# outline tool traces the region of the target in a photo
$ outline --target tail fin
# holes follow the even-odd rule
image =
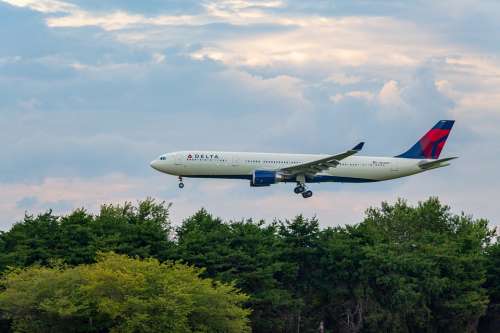
[[[441,120],[419,140],[416,144],[403,154],[396,156],[402,158],[427,159],[438,159],[443,148],[454,123],[454,120]]]

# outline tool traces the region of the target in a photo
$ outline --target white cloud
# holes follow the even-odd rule
[[[363,65],[396,67],[401,66],[415,66],[427,58],[430,51],[434,56],[445,55],[431,35],[409,23],[389,18],[377,17],[355,17],[333,18],[314,17],[282,18],[277,19],[267,16],[268,24],[289,25],[294,29],[272,33],[267,32],[257,35],[212,41],[209,46],[204,47],[192,53],[192,57],[196,59],[211,59],[233,66],[277,66],[285,64],[300,66],[334,67],[334,68],[351,66],[358,67]],[[404,37],[396,32],[405,31]],[[410,39],[412,43],[406,43],[405,39]],[[346,78],[340,78],[344,83]]]
[[[106,30],[114,30],[126,28],[127,26],[140,24],[144,21],[144,17],[141,15],[134,15],[121,11],[119,11],[109,14],[102,15],[92,14],[88,12],[80,10],[71,10],[68,15],[59,17],[49,17],[46,24],[50,27],[72,27],[74,28],[90,26],[98,26]]]
[[[0,65],[2,65],[16,63],[22,60],[22,57],[18,56],[14,56],[10,57],[0,57]]]
[[[157,52],[156,52],[152,54],[152,59],[154,63],[159,64],[163,63],[165,61],[166,57],[165,55]]]
[[[362,80],[360,76],[353,75],[349,75],[344,73],[335,73],[330,75],[326,80],[325,78],[325,82],[333,82],[340,85],[352,85],[358,83]]]
[[[24,213],[24,207],[20,207],[16,204],[26,198],[33,198],[35,203],[33,206],[28,208],[29,212],[36,213],[49,208],[59,202],[64,201],[73,208],[84,207],[93,210],[97,209],[101,203],[114,202],[135,201],[138,193],[144,190],[144,180],[130,178],[122,174],[112,174],[92,179],[74,178],[46,178],[40,183],[16,183],[12,184],[6,183],[0,185],[0,211],[2,211],[2,221],[5,221],[4,225],[0,227],[5,227],[21,218]],[[56,213],[64,213],[67,211],[56,211]],[[154,187],[153,183],[146,186]]]
[[[278,8],[286,6],[284,2],[276,0],[249,1],[241,0],[216,0],[218,1],[205,2],[204,6],[209,16],[232,21],[236,19],[246,18],[249,19],[257,19],[262,18],[265,14],[259,10],[263,9]]]
[[[400,89],[398,84],[395,80],[390,80],[384,84],[380,91],[378,95],[378,100],[382,105],[387,106],[392,106],[399,107],[405,104],[404,103],[401,97]]]
[[[33,111],[37,109],[40,105],[40,101],[34,98],[28,98],[30,99],[20,101],[18,104],[20,108],[26,111]]]
[[[417,100],[417,104],[411,104],[411,102],[407,101],[407,97],[403,97],[403,91],[405,90],[411,94],[414,93],[419,94],[420,92],[418,87],[412,87],[411,83],[407,83],[405,87],[402,88],[398,82],[394,80],[390,80],[385,83],[377,94],[375,101],[378,107],[377,115],[384,121],[400,119],[406,117],[407,120],[416,118],[420,116],[422,118],[422,113]]]
[[[331,96],[329,97],[330,101],[334,103],[338,103],[344,99],[344,95],[340,93],[338,93],[333,96]]]
[[[312,126],[311,121],[311,114],[313,110],[313,106],[311,102],[304,94],[304,83],[299,79],[295,77],[284,75],[269,78],[265,78],[250,74],[244,71],[232,69],[221,73],[216,77],[220,85],[237,86],[245,96],[241,96],[241,100],[250,99],[254,100],[255,96],[259,96],[257,105],[262,105],[262,108],[254,111],[270,119],[270,114],[278,117],[271,124],[267,124],[266,127],[272,137],[278,137],[297,132],[297,128],[301,128],[307,125]],[[267,110],[276,100],[282,107],[282,114],[276,114],[274,110]]]
[[[388,80],[382,87],[379,92],[375,93],[370,91],[362,91],[358,90],[350,91],[343,93],[338,93],[332,96],[330,96],[330,100],[335,103],[337,103],[349,97],[364,100],[367,102],[380,105],[383,107],[401,107],[405,106],[405,102],[403,100],[401,96],[401,90],[397,81],[392,80]]]
[[[261,9],[277,8],[285,5],[282,1],[270,1],[266,0],[260,1],[225,0],[208,2],[204,4],[206,12],[198,15],[163,15],[148,17],[141,15],[128,13],[120,10],[109,13],[97,13],[84,10],[73,4],[61,1],[51,0],[0,0],[14,6],[23,7],[46,14],[60,14],[56,16],[49,16],[46,20],[48,26],[56,28],[67,27],[76,27],[97,26],[108,31],[118,30],[138,26],[172,26],[193,25],[198,26],[211,23],[224,22],[243,25],[253,23],[266,22],[267,15]]]
[[[205,12],[195,15],[163,15],[148,17],[123,11],[116,11],[109,13],[97,13],[86,11],[72,4],[50,0],[5,0],[11,5],[27,7],[48,14],[47,23],[49,27],[73,27],[96,26],[109,31],[128,29],[135,27],[188,26],[200,26],[211,23],[223,23],[246,26],[254,24],[263,24],[288,27],[293,29],[274,33],[265,32],[232,38],[202,41],[206,45],[191,54],[194,59],[212,59],[230,65],[263,66],[284,63],[300,65],[314,63],[347,66],[359,66],[366,63],[399,66],[418,64],[425,57],[428,47],[434,45],[432,35],[422,31],[422,28],[410,23],[384,17],[354,17],[332,18],[317,16],[292,16],[283,13],[276,15],[266,10],[286,6],[282,1],[255,1],[234,0],[210,1],[204,4]],[[135,35],[135,41],[141,35],[147,37],[148,31],[135,32],[130,30],[131,37]],[[405,37],[398,35],[397,31],[406,31]],[[439,49],[434,47],[433,52],[434,57]],[[65,13],[53,17],[52,13]],[[122,34],[121,40],[128,39]],[[427,46],[427,50],[423,50],[422,45]]]
[[[142,15],[132,14],[120,10],[109,13],[95,13],[84,10],[73,4],[65,2],[53,0],[0,0],[14,6],[23,7],[46,14],[59,14],[56,16],[48,16],[46,20],[48,26],[56,28],[65,27],[71,27],[76,28],[90,26],[97,26],[109,31],[122,29],[140,25],[164,26],[175,25],[197,25],[209,23],[204,16],[174,15],[164,15],[152,17],[146,17]]]
[[[494,154],[498,151],[500,112],[500,62],[498,56],[482,53],[464,44],[445,39],[426,25],[412,23],[405,18],[364,16],[327,17],[308,14],[289,14],[283,10],[286,5],[284,1],[225,0],[204,2],[204,11],[196,15],[135,14],[122,10],[107,12],[92,12],[67,2],[47,0],[3,0],[11,5],[28,8],[43,13],[48,27],[99,27],[130,49],[146,51],[146,64],[130,64],[94,59],[88,64],[77,58],[70,61],[55,57],[52,64],[72,66],[89,86],[95,76],[108,77],[117,81],[150,75],[144,68],[158,64],[169,65],[164,52],[170,46],[187,53],[201,65],[207,59],[217,62],[218,71],[208,85],[196,88],[213,93],[212,86],[234,87],[242,99],[257,99],[255,112],[266,115],[267,127],[247,131],[255,135],[248,140],[253,141],[261,134],[288,142],[299,133],[301,142],[309,140],[322,130],[328,133],[329,139],[335,136],[330,128],[340,117],[333,109],[326,122],[321,97],[338,103],[347,99],[361,100],[384,116],[384,124],[412,112],[422,112],[427,119],[436,116],[418,108],[408,96],[412,89],[411,78],[419,67],[429,67],[435,77],[431,80],[438,92],[455,102],[450,114],[458,120],[457,125],[476,131]],[[290,188],[283,185],[269,189],[240,189],[248,185],[241,182],[191,182],[194,192],[164,193],[177,185],[174,178],[162,176],[161,181],[116,175],[88,178],[47,178],[40,184],[0,184],[0,208],[6,220],[22,217],[23,210],[15,204],[27,197],[35,197],[34,210],[41,209],[64,199],[74,207],[84,206],[92,208],[101,203],[134,200],[150,194],[174,199],[175,217],[178,221],[203,206],[227,218],[255,216],[269,218],[286,214],[290,217],[302,212],[309,216],[318,214],[324,224],[349,223],[358,221],[367,205],[378,205],[382,199],[394,200],[397,196],[408,197],[413,200],[425,199],[428,195],[439,195],[460,208],[487,216],[498,216],[491,201],[483,198],[494,198],[497,186],[477,184],[474,165],[463,165],[460,159],[447,171],[460,170],[451,177],[418,176],[384,189],[366,190],[369,186],[331,184],[314,186],[315,196],[310,200],[303,200],[291,194]],[[21,110],[36,109],[45,102],[29,97],[16,102]],[[82,143],[59,134],[57,140],[70,147]],[[455,150],[462,156],[477,156],[477,150],[464,151],[462,145]],[[0,58],[0,65],[16,63],[22,58]],[[94,147],[113,140],[107,137],[87,144]],[[224,29],[213,29],[212,23],[224,23]],[[30,138],[26,151],[37,136],[29,132]],[[463,180],[449,187],[449,178]],[[243,124],[251,114],[247,112],[239,119]],[[363,126],[375,128],[377,123],[355,127],[359,132]],[[103,102],[102,110],[117,104]],[[492,152],[481,154],[483,160],[489,159]],[[497,168],[499,162],[495,160],[487,164]],[[237,126],[230,119],[225,128]],[[199,200],[193,200],[193,194],[199,190]],[[212,107],[219,105],[208,98]],[[40,120],[47,115],[39,113]],[[183,132],[178,125],[175,131]]]
[[[237,83],[239,87],[248,92],[248,95],[265,97],[266,96],[273,96],[285,102],[290,105],[294,105],[298,109],[308,109],[309,103],[310,103],[303,95],[303,90],[302,81],[295,77],[284,75],[282,75],[270,78],[264,78],[256,75],[252,75],[243,71],[230,69],[220,73],[218,77],[220,80]]]
[[[57,28],[75,28],[91,26],[96,26],[108,31],[112,31],[124,29],[129,29],[134,27],[153,26],[199,26],[210,23],[216,22],[205,16],[200,16],[180,15],[176,16],[170,15],[164,15],[153,17],[146,17],[142,15],[128,13],[124,11],[117,11],[105,14],[98,14],[85,11],[79,9],[68,12],[68,15],[60,17],[50,17],[46,19],[48,27]]]
[[[363,100],[367,102],[372,102],[375,96],[372,92],[368,91],[348,91],[350,92],[342,93],[344,94],[338,93],[333,96],[330,96],[330,100],[335,103],[338,103],[348,97]]]
[[[66,13],[71,12],[77,10],[78,7],[70,3],[54,0],[1,0],[4,2],[14,6],[30,8],[30,9],[44,13]]]
[[[348,97],[360,99],[382,106],[385,118],[397,116],[408,108],[401,96],[403,91],[400,82],[417,67],[427,63],[431,59],[444,59],[444,66],[435,68],[437,90],[455,102],[456,106],[452,112],[457,118],[469,121],[484,115],[492,119],[498,119],[499,100],[498,93],[500,67],[498,57],[486,56],[468,51],[464,48],[443,40],[431,30],[411,22],[389,17],[358,16],[336,17],[326,17],[315,15],[290,15],[284,12],[277,14],[268,10],[287,7],[284,1],[221,0],[204,2],[204,12],[194,15],[164,15],[148,16],[119,11],[107,12],[90,12],[70,3],[52,0],[4,0],[9,4],[32,9],[46,14],[47,24],[51,27],[73,27],[96,26],[111,32],[118,41],[127,43],[133,47],[146,47],[152,50],[152,63],[161,63],[165,61],[164,55],[158,51],[165,47],[182,44],[191,49],[190,45],[199,44],[199,48],[189,52],[192,58],[201,61],[209,59],[233,68],[238,67],[257,69],[273,68],[284,74],[291,68],[306,72],[324,72],[327,67],[329,75],[323,74],[323,82],[354,86],[349,93],[332,92],[330,99],[335,104]],[[182,35],[163,30],[169,27],[201,27],[211,23],[225,23],[242,26],[264,24],[287,28],[271,32],[264,31],[247,34],[213,35],[200,35],[195,32],[183,31]],[[379,92],[355,87],[373,79],[385,81],[384,85]],[[74,61],[73,68],[80,70],[94,69],[103,65],[91,66]],[[288,119],[294,124],[303,120],[299,113]],[[364,69],[355,75],[349,73],[353,68]],[[304,92],[294,89],[294,96],[304,96]],[[303,90],[308,85],[300,85]]]
[[[374,96],[374,94],[368,91],[351,91],[347,93],[346,94],[346,95],[352,97],[362,99],[369,101],[373,100]]]
[[[451,111],[452,116],[460,121],[470,130],[481,136],[497,136],[499,132],[497,124],[500,120],[500,95],[498,88],[500,85],[500,58],[497,56],[483,56],[472,53],[468,54],[465,53],[459,56],[446,57],[443,68],[439,70],[441,79],[435,81],[436,88],[441,93],[454,101],[455,106]]]
[[[285,5],[284,1],[274,0],[220,0],[212,2],[212,5],[228,10],[235,10],[248,8],[252,7],[259,8],[275,8],[284,7]]]

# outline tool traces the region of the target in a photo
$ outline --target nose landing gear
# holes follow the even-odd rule
[[[184,185],[183,180],[181,176],[178,177],[179,181],[178,187],[181,189],[185,188],[184,187]]]

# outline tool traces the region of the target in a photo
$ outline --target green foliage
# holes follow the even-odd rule
[[[365,327],[381,328],[384,323],[391,322],[391,331],[426,331],[455,332],[466,331],[471,327],[476,327],[479,319],[484,314],[488,301],[486,291],[482,286],[485,281],[484,249],[488,245],[492,235],[485,220],[474,220],[470,217],[463,215],[458,216],[450,214],[449,207],[441,205],[437,199],[432,198],[416,207],[410,207],[403,201],[399,201],[394,205],[383,204],[381,209],[369,209],[364,222],[352,229],[352,235],[362,241],[362,250],[360,274],[360,282],[364,288]]]
[[[163,202],[157,203],[152,199],[139,202],[137,208],[128,202],[123,205],[105,205],[101,207],[100,213],[94,216],[81,209],[76,210],[67,216],[59,217],[54,216],[51,211],[36,217],[26,215],[23,221],[15,224],[10,231],[0,234],[0,272],[10,266],[26,267],[35,263],[46,265],[52,259],[59,259],[68,264],[75,265],[94,262],[97,251],[112,251],[133,256],[166,258],[172,243],[169,238],[172,231],[168,217],[168,210],[170,206]]]
[[[268,225],[248,221],[225,223],[202,210],[187,220],[178,229],[177,258],[206,269],[206,275],[224,281],[236,281],[237,286],[250,295],[249,306],[253,309],[252,326],[255,332],[285,332],[289,331],[316,332],[321,321],[327,329],[342,332],[411,332],[415,331],[464,332],[476,327],[479,319],[485,312],[488,302],[488,296],[483,286],[486,276],[484,252],[493,236],[485,220],[475,220],[468,216],[451,214],[449,208],[443,205],[434,197],[413,207],[401,200],[392,205],[383,203],[381,208],[369,209],[363,222],[357,225],[320,230],[318,221],[299,216],[292,220]]]
[[[201,271],[193,267],[171,263],[160,264],[156,259],[132,259],[125,256],[109,253],[100,255],[95,264],[77,266],[72,268],[63,266],[47,267],[34,266],[29,268],[12,270],[5,275],[2,281],[3,291],[0,295],[0,308],[13,323],[13,331],[18,332],[227,332],[242,332],[249,331],[247,317],[250,312],[239,305],[248,299],[231,285],[200,278]]]
[[[206,269],[205,275],[223,281],[234,281],[236,285],[251,296],[247,304],[252,310],[252,316],[253,332],[266,332],[282,330],[286,327],[289,304],[292,300],[292,294],[286,289],[280,285],[276,277],[282,272],[284,263],[279,260],[279,251],[280,241],[277,237],[277,226],[273,224],[266,226],[263,221],[256,223],[250,220],[225,224],[219,219],[212,216],[202,209],[182,224],[177,230],[178,239],[175,258]]]
[[[485,284],[490,300],[488,307],[486,316],[481,319],[480,326],[480,331],[485,332],[500,332],[500,242],[497,242],[487,248],[486,260],[487,280]]]
[[[162,331],[226,332],[247,330],[247,315],[253,332],[317,332],[321,324],[329,332],[473,332],[479,329],[485,332],[497,332],[500,326],[500,248],[486,220],[451,213],[450,208],[432,198],[413,207],[402,200],[367,210],[364,220],[358,224],[321,229],[317,220],[298,216],[292,220],[270,222],[246,220],[226,223],[202,209],[173,230],[168,219],[168,206],[149,199],[134,206],[130,204],[103,206],[99,214],[91,215],[82,209],[62,217],[54,217],[51,212],[34,217],[30,216],[0,235],[0,269],[4,271],[4,291],[0,293],[0,306],[4,316],[13,320],[13,328],[18,331],[45,331],[50,326],[52,331],[119,332]],[[157,259],[135,260],[115,255],[96,258],[98,251],[112,251],[133,256]],[[171,260],[191,265],[171,264]],[[8,271],[7,266],[19,267]],[[241,289],[248,297],[237,292]]]

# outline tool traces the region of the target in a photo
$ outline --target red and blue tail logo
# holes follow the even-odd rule
[[[403,154],[396,156],[397,157],[405,158],[424,159],[438,159],[443,148],[454,124],[454,120],[441,120],[419,140],[416,144]]]

